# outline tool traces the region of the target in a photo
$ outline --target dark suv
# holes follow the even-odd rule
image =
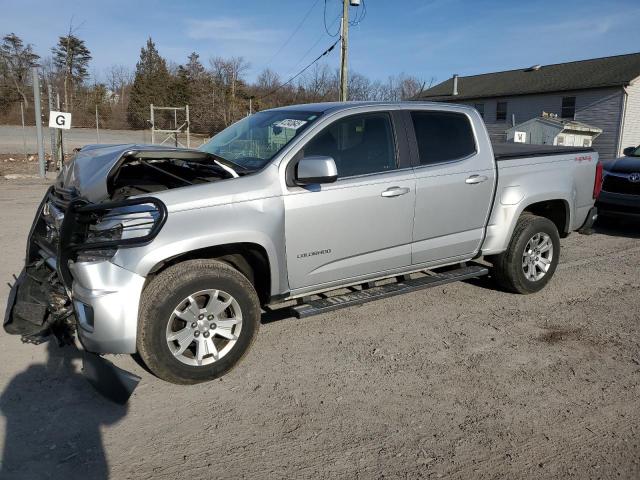
[[[603,161],[603,172],[604,178],[601,192],[598,198],[597,206],[599,214],[606,216],[634,216],[640,219],[640,146],[625,148],[624,156],[610,161]]]

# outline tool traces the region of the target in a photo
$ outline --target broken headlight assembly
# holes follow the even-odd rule
[[[158,199],[149,197],[97,204],[91,204],[81,201],[72,202],[65,214],[61,230],[59,246],[60,272],[66,284],[70,285],[71,278],[68,269],[69,260],[81,262],[106,260],[112,257],[118,249],[145,245],[152,241],[165,223],[167,215],[166,205]]]

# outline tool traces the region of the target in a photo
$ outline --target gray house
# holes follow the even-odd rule
[[[603,159],[619,157],[625,147],[640,145],[640,53],[594,59],[543,66],[538,65],[523,69],[461,77],[456,76],[421,93],[415,100],[423,100],[462,103],[473,106],[481,113],[494,140],[506,141],[506,131],[513,126],[541,116],[542,112],[557,114],[560,119],[575,120],[603,129],[593,144]]]

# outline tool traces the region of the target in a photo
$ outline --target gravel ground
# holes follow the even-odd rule
[[[149,375],[128,356],[116,357],[115,363],[142,376],[142,381],[127,406],[115,406],[97,395],[80,375],[77,353],[48,344],[33,347],[1,332],[0,392],[0,446],[3,450],[1,478],[183,479],[230,478],[640,478],[640,268],[640,225],[604,226],[593,236],[574,234],[562,241],[561,264],[552,283],[538,295],[518,296],[496,291],[489,278],[435,288],[306,319],[265,317],[257,342],[242,364],[221,380],[192,387],[172,386]],[[7,280],[21,268],[26,233],[45,185],[35,180],[0,181],[0,278]],[[4,305],[9,287],[0,285],[0,307]]]

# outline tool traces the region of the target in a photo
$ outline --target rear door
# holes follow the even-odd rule
[[[394,122],[390,111],[350,115],[336,120],[313,137],[296,157],[323,155],[331,156],[336,162],[339,178],[335,183],[306,186],[289,186],[284,198],[287,266],[291,291],[313,286],[328,286],[408,266],[411,262],[411,244],[415,196],[415,180],[409,157],[405,130],[398,128],[403,122]]]
[[[479,143],[478,134],[486,135],[485,130],[475,127],[471,117],[465,111],[416,110],[405,113],[415,162],[416,188],[416,203],[412,250],[412,264],[418,264],[470,258],[479,250],[490,210],[496,181],[493,154],[486,141]]]

